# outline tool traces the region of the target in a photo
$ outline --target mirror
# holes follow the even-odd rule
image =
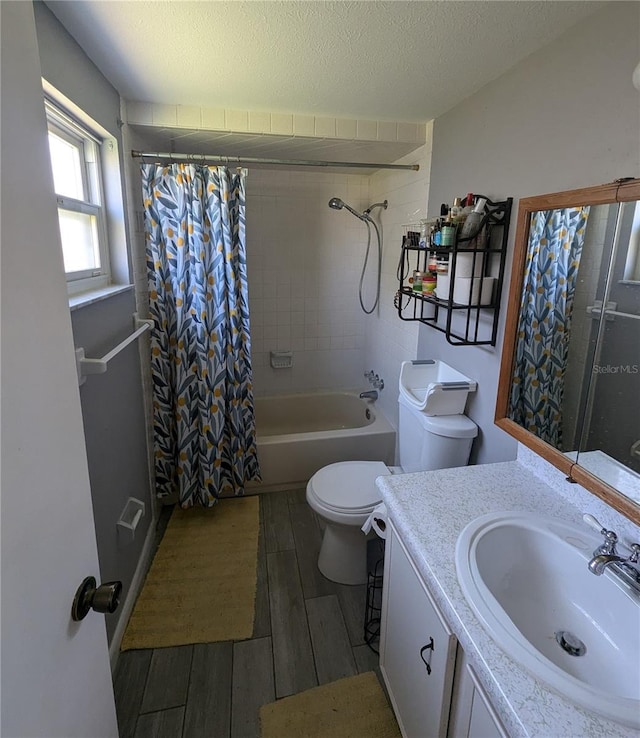
[[[617,509],[640,524],[640,202],[640,180],[633,180],[520,200],[495,423]]]

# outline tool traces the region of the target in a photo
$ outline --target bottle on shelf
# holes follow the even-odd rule
[[[463,219],[466,220],[473,210],[474,206],[474,197],[473,193],[468,193],[464,201],[464,206],[462,212]]]
[[[432,227],[431,232],[431,245],[434,247],[439,247],[442,245],[442,241],[441,226],[439,218]]]
[[[451,210],[447,213],[447,217],[442,226],[441,231],[442,232],[441,243],[441,247],[452,247],[455,245],[456,235],[456,224],[452,222],[451,214]]]
[[[436,288],[437,280],[436,275],[429,273],[423,277],[422,290],[423,293],[433,295]]]
[[[449,255],[445,254],[446,255],[439,256],[436,263],[436,267],[435,271],[439,274],[448,274],[449,270]]]
[[[414,270],[412,278],[409,279],[412,291],[416,293],[423,293],[423,287],[424,273],[418,270]]]
[[[451,216],[452,222],[456,223],[460,221],[463,211],[462,202],[461,198],[454,198],[454,202],[450,212]]]
[[[429,244],[429,227],[427,219],[421,220],[420,224],[421,224],[419,240],[418,245],[421,248],[426,248]]]

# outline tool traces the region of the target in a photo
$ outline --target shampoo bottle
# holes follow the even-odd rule
[[[464,201],[464,206],[462,212],[463,217],[465,221],[469,214],[473,211],[474,205],[474,197],[472,193],[468,193]]]

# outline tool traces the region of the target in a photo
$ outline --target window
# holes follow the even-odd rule
[[[102,181],[100,148],[102,141],[63,110],[46,98],[45,103],[47,116],[49,146],[57,204],[65,271],[69,284],[91,280],[91,285],[98,283],[106,284],[109,280],[109,264]]]

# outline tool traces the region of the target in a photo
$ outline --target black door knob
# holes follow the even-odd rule
[[[91,609],[100,613],[113,613],[118,607],[122,590],[122,584],[120,581],[108,582],[97,587],[95,577],[87,577],[83,581],[76,593],[73,601],[71,614],[74,621],[79,621],[83,619]]]

